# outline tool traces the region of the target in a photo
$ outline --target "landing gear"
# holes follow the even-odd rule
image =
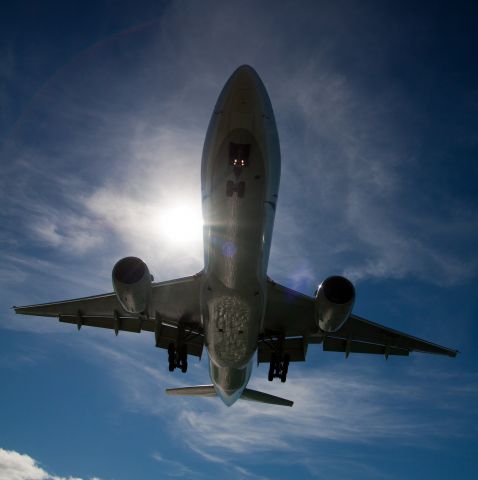
[[[187,345],[180,345],[178,349],[176,347],[174,343],[170,343],[168,347],[168,355],[169,371],[171,372],[178,368],[184,373],[186,373],[188,368],[187,355]]]
[[[271,357],[268,375],[268,380],[272,382],[274,378],[280,378],[282,383],[286,382],[288,370],[290,359],[290,355],[288,354],[281,355],[276,353],[272,353]]]

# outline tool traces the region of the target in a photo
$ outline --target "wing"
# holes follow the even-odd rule
[[[170,281],[154,283],[152,287],[151,313],[147,316],[134,316],[124,311],[114,293],[44,304],[17,307],[13,307],[17,314],[51,317],[58,317],[61,322],[76,324],[80,329],[83,325],[114,330],[117,335],[119,331],[137,332],[146,331],[155,332],[156,346],[162,348],[168,348],[169,343],[175,343],[181,334],[182,342],[188,345],[188,353],[201,357],[204,342],[200,318],[200,312],[199,301],[201,272],[199,274]]]
[[[273,352],[282,348],[283,353],[288,353],[291,361],[304,361],[308,344],[322,343],[324,351],[336,351],[345,352],[347,357],[350,353],[363,353],[388,355],[408,355],[413,351],[446,355],[454,358],[458,352],[454,350],[434,344],[399,331],[369,321],[353,314],[338,331],[331,333],[322,332],[318,327],[315,321],[315,298],[294,291],[269,280],[268,285],[268,298],[264,326],[264,333],[259,341],[258,362],[269,362]]]

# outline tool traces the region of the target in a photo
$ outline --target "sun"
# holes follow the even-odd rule
[[[186,243],[193,243],[201,240],[203,222],[200,209],[195,208],[187,205],[177,205],[164,209],[159,213],[157,221],[157,229],[161,236],[171,242]]]

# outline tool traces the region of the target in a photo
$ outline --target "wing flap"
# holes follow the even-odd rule
[[[108,293],[106,294],[56,302],[17,307],[13,307],[17,314],[38,316],[51,317],[57,317],[60,315],[78,315],[79,311],[85,314],[94,314],[95,316],[110,315],[115,311],[123,312],[122,308],[114,293]]]
[[[398,348],[356,341],[349,341],[345,339],[326,337],[323,342],[323,351],[345,352],[347,353],[361,353],[372,354],[391,355],[408,356],[410,352],[406,349]]]
[[[330,336],[347,340],[349,338],[358,342],[365,342],[391,348],[403,349],[409,351],[416,351],[426,353],[440,354],[455,357],[459,351],[441,346],[375,323],[352,314],[344,325],[338,332],[335,332]]]
[[[125,331],[137,333],[140,333],[142,329],[142,323],[139,318],[127,317],[110,317],[100,316],[66,315],[59,315],[59,321],[61,322],[75,324],[79,326],[86,326],[117,330],[120,331]]]

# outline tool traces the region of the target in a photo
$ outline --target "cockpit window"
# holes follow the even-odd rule
[[[250,149],[250,144],[237,144],[231,142],[229,149],[229,162],[231,166],[238,167],[244,167],[248,166]]]

